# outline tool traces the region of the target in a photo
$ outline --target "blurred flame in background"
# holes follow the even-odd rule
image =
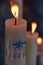
[[[39,37],[37,39],[37,44],[40,45],[42,44],[42,39],[43,38]]]

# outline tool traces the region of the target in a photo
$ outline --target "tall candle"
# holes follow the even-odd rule
[[[23,19],[19,19],[19,21],[15,15],[16,19],[16,26],[15,23],[15,19],[14,18],[8,19],[5,23],[5,28],[6,26],[5,31],[5,65],[15,65],[13,64],[18,65],[25,65],[25,50],[26,36],[26,31],[27,25],[27,21]],[[14,11],[16,14],[15,10]],[[16,9],[16,11],[17,11],[17,10]]]
[[[20,65],[25,65],[25,43],[26,43],[26,20],[23,19],[21,19],[18,21],[18,24],[16,25],[13,24],[13,25],[11,25],[11,26],[8,24],[8,26],[7,26],[5,31],[6,31],[8,26],[10,26],[9,28],[9,31],[8,34],[9,34],[9,37],[7,38],[7,36],[5,36],[6,39],[5,40],[6,42],[5,42],[5,47],[6,49],[5,49],[6,51],[5,51],[5,65],[14,65],[15,64],[15,65],[19,65],[20,64]],[[9,21],[11,22],[12,21],[13,22],[13,19],[10,19],[6,21],[9,23]],[[6,34],[7,35],[7,33]],[[7,40],[7,41],[6,41]]]
[[[26,43],[27,41],[26,46],[26,65],[36,65],[37,55],[37,44],[36,39],[37,41],[38,33],[36,31],[34,34],[33,29],[32,32],[30,31],[27,32],[26,39]],[[32,29],[36,28],[35,27],[35,26],[33,26]],[[34,28],[33,28],[33,27],[34,27]]]

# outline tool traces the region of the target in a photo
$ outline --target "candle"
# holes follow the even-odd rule
[[[13,55],[15,55],[13,59],[13,62],[15,62],[13,64],[15,63],[15,65],[19,65],[20,64],[20,65],[25,65],[25,43],[26,43],[26,23],[25,23],[26,21],[22,19],[22,20],[20,20],[18,21],[18,25],[15,26],[14,25],[11,26],[11,29],[10,32],[11,32],[11,35],[10,35],[11,37],[10,37],[12,41],[11,41],[13,45],[13,49],[12,50],[13,50]],[[15,61],[15,59],[17,60]],[[16,54],[16,55],[15,54]],[[16,58],[15,58],[16,57]]]
[[[36,65],[37,55],[37,44],[36,39],[37,41],[38,33],[37,32],[33,32],[35,31],[37,26],[35,22],[33,22],[32,25],[32,31],[28,31],[26,37],[26,43],[27,41],[26,46],[26,65]]]
[[[15,15],[14,13],[14,15],[16,19],[16,26],[15,23],[15,19],[13,18],[9,19],[5,21],[5,65],[15,65],[13,64],[18,65],[25,65],[25,50],[26,36],[26,31],[27,25],[27,21],[23,19],[18,19]],[[14,5],[14,7],[13,10],[15,7]],[[15,10],[14,11],[15,13]]]

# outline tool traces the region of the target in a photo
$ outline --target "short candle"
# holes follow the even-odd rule
[[[37,57],[37,44],[36,39],[37,41],[38,33],[37,32],[33,32],[35,31],[37,26],[35,22],[33,23],[32,24],[32,31],[28,31],[26,37],[26,43],[27,41],[26,46],[26,65],[36,65]],[[34,25],[35,25],[35,26],[34,27]]]

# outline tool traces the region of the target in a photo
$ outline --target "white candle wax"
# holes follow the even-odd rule
[[[7,39],[9,35],[9,27],[14,24],[15,19],[14,18],[9,20],[8,18],[5,22],[5,38],[7,41],[6,37]]]
[[[10,40],[9,36],[10,32],[9,33],[10,28],[9,30],[10,26],[12,26],[14,23],[15,19],[14,18],[9,20],[8,18],[5,22],[5,65],[7,65],[8,65],[8,57],[6,56],[8,51],[9,41]],[[7,59],[6,60],[6,58],[7,58]],[[6,64],[6,63],[7,63],[7,64]]]
[[[10,42],[7,42],[7,46],[5,42],[5,46],[7,54],[7,56],[5,52],[5,64],[8,65],[15,65],[13,64],[18,65],[25,65],[25,50],[26,36],[26,26],[27,28],[26,24],[27,26],[27,21],[23,19],[20,19],[17,23],[17,25],[12,24],[14,25],[10,24],[12,25],[9,25],[9,34],[8,32],[9,36],[9,40],[8,41]],[[14,20],[10,19],[8,20],[7,21],[7,22],[12,21]],[[13,22],[15,23],[15,21]]]
[[[32,34],[31,32],[27,32],[26,39],[26,65],[36,65],[37,57],[37,42],[36,42],[38,35],[38,33],[36,33]]]

